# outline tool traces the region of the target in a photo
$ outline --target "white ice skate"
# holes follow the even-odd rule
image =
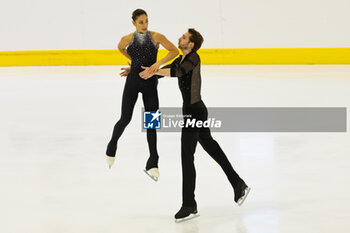
[[[106,159],[109,166],[110,169],[113,165],[115,160],[115,157],[113,157],[106,155]]]
[[[145,169],[144,172],[152,179],[157,182],[159,177],[159,169],[157,168],[152,168],[148,170]]]

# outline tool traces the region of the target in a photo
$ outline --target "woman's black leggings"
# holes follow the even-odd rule
[[[143,100],[145,111],[157,111],[159,107],[159,104],[157,88],[158,80],[140,80],[137,82],[132,82],[130,77],[128,77],[125,84],[123,93],[122,102],[121,116],[118,122],[115,124],[111,140],[108,144],[106,154],[113,157],[116,155],[117,143],[124,130],[131,120],[134,108],[138,97],[138,93],[141,92]],[[156,129],[147,129],[147,139],[149,148],[150,156],[147,162],[146,169],[148,170],[154,167],[158,167],[158,160],[159,158],[157,150],[157,144]]]

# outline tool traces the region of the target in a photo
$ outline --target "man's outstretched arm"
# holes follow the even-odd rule
[[[157,75],[170,77],[171,75],[171,69],[169,68],[163,68],[156,71],[155,73],[151,74],[148,73],[149,69],[149,67],[143,67],[142,65],[142,68],[146,70],[143,71],[139,74],[141,78],[146,79],[147,79],[153,76],[153,75]]]
[[[171,75],[171,69],[169,68],[161,68],[163,69],[159,69],[155,74],[157,75],[170,77]]]

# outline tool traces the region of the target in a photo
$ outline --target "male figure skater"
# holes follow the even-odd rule
[[[181,142],[181,149],[182,171],[183,180],[182,191],[182,206],[175,216],[177,222],[183,221],[197,216],[197,205],[194,194],[195,188],[196,175],[194,163],[194,155],[197,143],[198,141],[207,153],[221,166],[233,188],[235,201],[238,205],[242,204],[249,193],[250,189],[235,171],[224,153],[217,142],[212,137],[209,128],[185,127],[182,129]],[[140,77],[146,79],[155,74],[165,76],[178,77],[178,82],[183,98],[183,115],[191,117],[185,117],[184,121],[190,120],[203,121],[207,120],[208,114],[206,107],[201,99],[200,91],[201,87],[200,58],[196,51],[202,46],[203,38],[200,33],[193,29],[188,29],[188,31],[179,38],[178,47],[182,51],[183,55],[179,57],[170,65],[166,66],[171,68],[166,68],[160,69],[152,74],[148,67],[141,67],[146,70],[140,73]]]

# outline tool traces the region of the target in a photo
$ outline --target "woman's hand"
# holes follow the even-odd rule
[[[147,79],[153,76],[154,74],[155,73],[150,73],[150,67],[146,67],[142,66],[140,67],[144,69],[144,71],[140,72],[139,75],[140,77],[146,80]]]
[[[147,79],[151,77],[159,70],[160,64],[158,63],[154,63],[152,66],[148,67],[141,66],[141,68],[145,69],[145,70],[139,73],[140,77],[144,79]]]
[[[160,64],[158,62],[154,63],[150,68],[149,66],[149,73],[153,75],[155,73],[159,70]]]
[[[130,63],[128,62],[129,67],[127,67],[121,68],[122,72],[120,74],[121,77],[126,77],[130,72]]]

